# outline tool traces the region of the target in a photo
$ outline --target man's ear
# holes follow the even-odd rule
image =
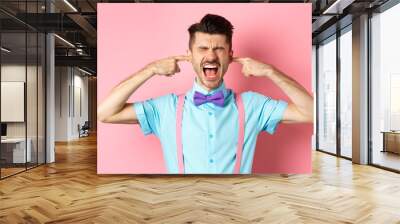
[[[233,50],[230,50],[229,54],[229,58],[230,58],[229,62],[232,62],[233,60]]]

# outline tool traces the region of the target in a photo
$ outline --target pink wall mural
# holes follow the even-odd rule
[[[220,15],[228,19],[234,25],[233,44],[234,55],[253,58],[273,65],[293,78],[311,92],[311,4],[266,4],[262,3],[228,4],[107,4],[98,4],[98,102],[102,101],[114,86],[152,61],[170,56],[187,54],[189,36],[187,30],[190,25],[197,22],[208,13]],[[110,124],[98,122],[98,174],[140,174],[145,173],[154,174],[167,173],[160,144],[154,135],[144,136],[137,124]],[[259,135],[252,169],[253,173],[311,173],[311,146],[312,124],[280,124],[273,136],[265,132]],[[130,99],[131,102],[144,100],[170,93],[182,93],[192,88],[195,74],[189,62],[180,64],[181,72],[170,78],[162,76],[153,77],[137,90]],[[239,64],[232,63],[224,79],[227,87],[239,92],[251,90],[274,98],[289,101],[287,96],[267,78],[245,77],[241,74],[241,68]]]

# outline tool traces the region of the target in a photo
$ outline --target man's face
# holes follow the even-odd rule
[[[192,64],[194,69],[197,74],[197,82],[209,91],[216,88],[220,85],[231,61],[233,53],[226,39],[226,35],[216,34],[209,34],[201,32],[196,32],[195,37],[190,50],[189,51],[189,55],[191,56]]]

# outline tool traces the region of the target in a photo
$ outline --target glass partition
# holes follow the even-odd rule
[[[398,59],[398,55],[400,51],[400,34],[397,27],[400,20],[400,3],[381,13],[373,15],[371,19],[372,60],[371,85],[371,119],[372,155],[371,153],[372,164],[400,171],[400,102],[399,98],[400,94],[400,64]]]
[[[26,81],[27,69],[26,62],[27,58],[26,45],[26,32],[4,33],[1,34],[1,45],[2,49],[1,56],[1,122],[2,129],[1,149],[1,175],[4,177],[20,172],[26,169],[26,162],[31,162],[31,152],[28,144],[28,150],[27,152],[26,129]]]
[[[340,38],[340,145],[341,143],[340,150],[341,156],[352,158],[352,36],[351,25],[342,31]]]
[[[44,13],[44,1],[0,1],[0,7],[15,11],[11,14],[0,12],[0,44],[1,48],[0,65],[1,96],[0,103],[2,137],[0,147],[0,178],[4,178],[41,164],[45,163],[45,61],[46,57],[45,46],[46,42],[45,38],[45,34],[26,24],[12,16],[23,16],[25,12],[32,13]]]
[[[317,92],[318,102],[318,149],[327,152],[336,154],[336,36],[333,36],[319,45],[318,50],[318,94]]]

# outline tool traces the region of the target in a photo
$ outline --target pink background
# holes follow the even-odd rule
[[[262,3],[226,4],[112,4],[98,4],[98,102],[102,101],[113,87],[130,75],[152,61],[174,55],[186,54],[189,36],[187,30],[190,25],[199,21],[207,13],[218,14],[228,19],[234,26],[233,44],[234,56],[246,56],[274,65],[296,80],[311,92],[311,4],[268,4]],[[104,124],[98,121],[98,174],[166,173],[160,143],[154,135],[144,136],[138,125]],[[280,124],[274,135],[263,133],[259,136],[253,166],[253,173],[311,173],[311,146],[312,124]],[[149,80],[131,97],[130,101],[142,100],[170,93],[181,93],[191,88],[195,75],[190,63],[180,63],[181,72],[172,78],[156,76]],[[225,77],[226,86],[239,92],[251,90],[279,99],[288,101],[288,97],[267,78],[246,78],[240,73],[241,66],[232,62]]]

